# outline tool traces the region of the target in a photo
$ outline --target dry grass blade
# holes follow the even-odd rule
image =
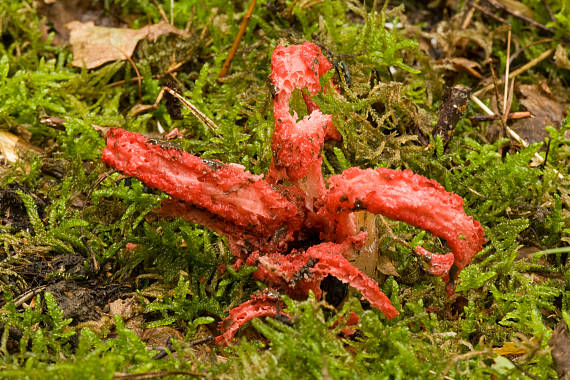
[[[509,59],[510,55],[511,35],[511,31],[510,27],[508,31],[507,42],[507,58],[505,66],[505,79],[503,103],[503,114],[506,115],[508,114],[507,110],[508,88],[509,75],[510,61]]]
[[[512,79],[517,76],[538,64],[550,56],[556,49],[552,48],[542,53],[539,57],[538,57],[529,62],[517,69],[511,72],[508,79]],[[493,88],[494,84],[492,83],[488,85],[477,91],[472,95],[476,97],[492,88]]]
[[[248,24],[256,4],[256,0],[251,0],[250,4],[245,14],[241,24],[237,35],[230,49],[230,51],[223,65],[220,73],[218,78],[223,78],[226,74],[228,70],[232,60],[236,52],[242,38],[245,33]]]
[[[216,136],[221,137],[217,132],[218,126],[195,106],[192,103],[172,89],[164,85],[164,90],[176,98],[187,108],[191,111],[193,115],[197,117],[201,122],[213,132]]]

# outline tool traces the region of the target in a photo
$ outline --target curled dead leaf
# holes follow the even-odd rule
[[[139,41],[145,38],[151,41],[155,40],[162,35],[172,34],[185,35],[185,32],[163,21],[159,23],[138,29],[119,28],[115,28],[95,26],[93,22],[88,22],[84,23],[77,21],[73,21],[66,24],[66,26],[70,31],[70,41],[74,58],[72,64],[77,67],[84,67],[91,69],[108,62],[127,59],[131,57]]]

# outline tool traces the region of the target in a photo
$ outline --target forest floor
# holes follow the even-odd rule
[[[127,379],[172,378],[308,378],[535,379],[570,378],[570,58],[570,5],[558,0],[406,1],[402,2],[282,0],[271,1],[121,0],[9,0],[0,3],[0,378]],[[272,157],[274,87],[269,78],[273,49],[309,41],[315,43],[333,66],[320,83],[333,83],[337,89],[312,97],[324,114],[330,114],[343,139],[324,143],[322,173],[326,179],[351,167],[407,169],[433,180],[465,200],[465,212],[483,225],[486,239],[483,249],[460,274],[454,294],[447,295],[444,281],[427,273],[427,263],[410,248],[420,245],[436,253],[450,252],[445,241],[423,230],[379,215],[360,213],[358,223],[368,231],[370,237],[355,266],[379,284],[400,315],[391,320],[362,300],[358,292],[335,281],[320,286],[335,297],[293,299],[277,293],[289,318],[258,318],[244,325],[228,346],[216,344],[220,323],[232,309],[270,286],[251,276],[257,268],[246,265],[237,268],[226,238],[196,223],[162,217],[158,211],[166,195],[101,163],[105,133],[111,128],[124,128],[206,159],[239,164],[256,176],[267,173]],[[309,113],[299,90],[290,101],[299,118]],[[353,312],[360,318],[350,333],[345,328]]]

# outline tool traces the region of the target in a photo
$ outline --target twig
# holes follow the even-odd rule
[[[14,302],[15,307],[19,307],[20,306],[36,295],[42,292],[46,287],[45,284],[44,286],[40,286],[30,290],[23,294],[18,297]]]
[[[223,78],[226,74],[228,70],[232,60],[236,52],[242,38],[245,33],[248,24],[256,4],[256,0],[251,0],[249,7],[246,12],[242,21],[239,29],[235,39],[232,45],[229,53],[223,65],[220,73],[218,78]]]
[[[152,1],[158,9],[160,14],[161,14],[162,19],[167,23],[169,23],[168,17],[167,16],[160,4],[156,1],[158,0],[152,0]]]
[[[511,35],[511,29],[510,27],[508,31],[507,42],[507,57],[505,71],[504,87],[503,106],[503,114],[507,116],[507,107],[508,89],[509,73],[510,63],[509,59],[510,55]]]
[[[522,111],[518,112],[513,112],[508,114],[507,120],[519,119],[528,118],[534,118],[534,117],[530,112],[526,111]],[[471,117],[470,118],[471,121],[479,122],[484,121],[496,120],[500,118],[500,115],[495,114],[491,115],[485,114],[487,115],[475,115]]]
[[[490,17],[503,24],[509,24],[508,21],[507,21],[499,16],[498,16],[477,4],[475,3],[472,4],[473,7],[489,17]]]
[[[551,42],[554,40],[551,38],[546,38],[528,44],[518,50],[513,54],[511,56],[509,59],[509,60],[511,64],[523,51],[532,46],[543,43]]]
[[[190,16],[185,28],[185,34],[189,34],[193,21],[194,16],[196,7],[195,3],[192,8]]]
[[[162,87],[170,94],[176,98],[186,107],[191,111],[194,116],[195,116],[217,136],[221,137],[217,131],[218,127],[210,118],[203,113],[195,106],[192,103],[172,89],[166,86]]]
[[[538,57],[530,61],[524,65],[517,69],[511,72],[509,76],[509,80],[515,77],[536,65],[547,58],[556,50],[552,48],[542,53],[539,57]],[[492,83],[488,85],[477,91],[472,95],[477,96],[487,91],[493,87]]]
[[[525,148],[529,146],[528,142],[527,142],[513,130],[510,127],[506,126],[506,130],[509,135],[522,146]],[[499,116],[494,114],[481,100],[476,97],[476,95],[472,95],[471,98],[480,108],[490,116],[499,118]],[[535,160],[539,163],[544,163],[544,158],[537,153],[539,152],[535,152],[534,156]],[[557,173],[559,178],[561,179],[565,178],[557,170],[553,169],[555,173]]]
[[[157,97],[154,103],[155,104],[149,105],[139,104],[133,107],[129,113],[130,116],[133,117],[141,113],[151,110],[157,109],[158,107],[159,102],[162,100],[165,90],[166,89],[162,88]]]
[[[486,0],[496,8],[503,10],[508,13],[515,17],[520,19],[537,28],[555,35],[555,31],[551,28],[547,27],[528,17],[515,10],[509,8],[499,2],[495,0]]]
[[[471,21],[475,11],[474,2],[471,2],[471,8],[468,10],[464,20],[463,21],[461,27],[462,30],[467,29]]]
[[[557,23],[557,21],[554,16],[551,9],[546,1],[547,0],[542,0],[542,2],[544,6],[547,11],[552,22]]]
[[[507,97],[504,104],[506,104],[505,110],[501,119],[506,128],[508,128],[506,123],[508,119],[508,110],[509,112],[512,105],[512,104],[514,93],[514,86],[515,80],[513,79],[510,84],[510,86],[507,92]]]
[[[142,101],[142,79],[143,79],[135,63],[131,57],[123,53],[128,62],[129,62],[134,69],[136,74],[137,74],[138,90],[139,97]]]

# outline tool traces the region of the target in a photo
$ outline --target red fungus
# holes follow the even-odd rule
[[[448,291],[453,292],[453,281],[461,269],[469,263],[485,241],[481,224],[465,214],[463,200],[455,194],[449,193],[438,183],[409,171],[351,168],[338,175],[329,177],[327,190],[321,170],[323,144],[326,138],[340,139],[329,115],[323,115],[310,96],[321,91],[320,78],[332,67],[316,46],[308,42],[302,45],[276,48],[273,55],[271,79],[276,90],[274,102],[275,131],[272,144],[273,156],[267,179],[248,173],[242,166],[203,159],[173,148],[159,145],[138,134],[112,128],[106,135],[107,144],[102,159],[108,165],[167,193],[174,198],[163,202],[161,212],[164,216],[179,217],[202,224],[227,237],[232,252],[236,257],[236,267],[245,262],[258,267],[255,277],[296,297],[305,297],[310,289],[319,297],[321,280],[330,274],[357,289],[372,306],[382,311],[389,320],[399,314],[373,280],[351,265],[347,259],[367,238],[366,232],[357,232],[353,212],[363,209],[425,229],[446,240],[452,252],[444,255],[433,254],[421,247],[416,247],[416,252],[427,260],[430,273],[450,282]],[[278,312],[276,297],[265,295],[257,296],[230,311],[229,316],[220,324],[224,333],[215,340],[219,343],[228,342],[240,327],[254,317],[273,316]],[[295,89],[305,90],[303,96],[310,114],[299,122],[289,109],[289,99]],[[304,250],[297,250],[292,247],[306,246],[311,237],[318,236],[320,242]]]
[[[269,294],[261,294],[259,295],[252,295],[251,299],[230,310],[229,315],[219,323],[220,329],[224,331],[224,333],[215,339],[217,344],[226,344],[230,342],[235,334],[241,326],[255,318],[270,316],[274,317],[277,313],[281,313],[280,308],[281,301],[278,296],[274,296]],[[282,313],[286,316],[288,314]]]

